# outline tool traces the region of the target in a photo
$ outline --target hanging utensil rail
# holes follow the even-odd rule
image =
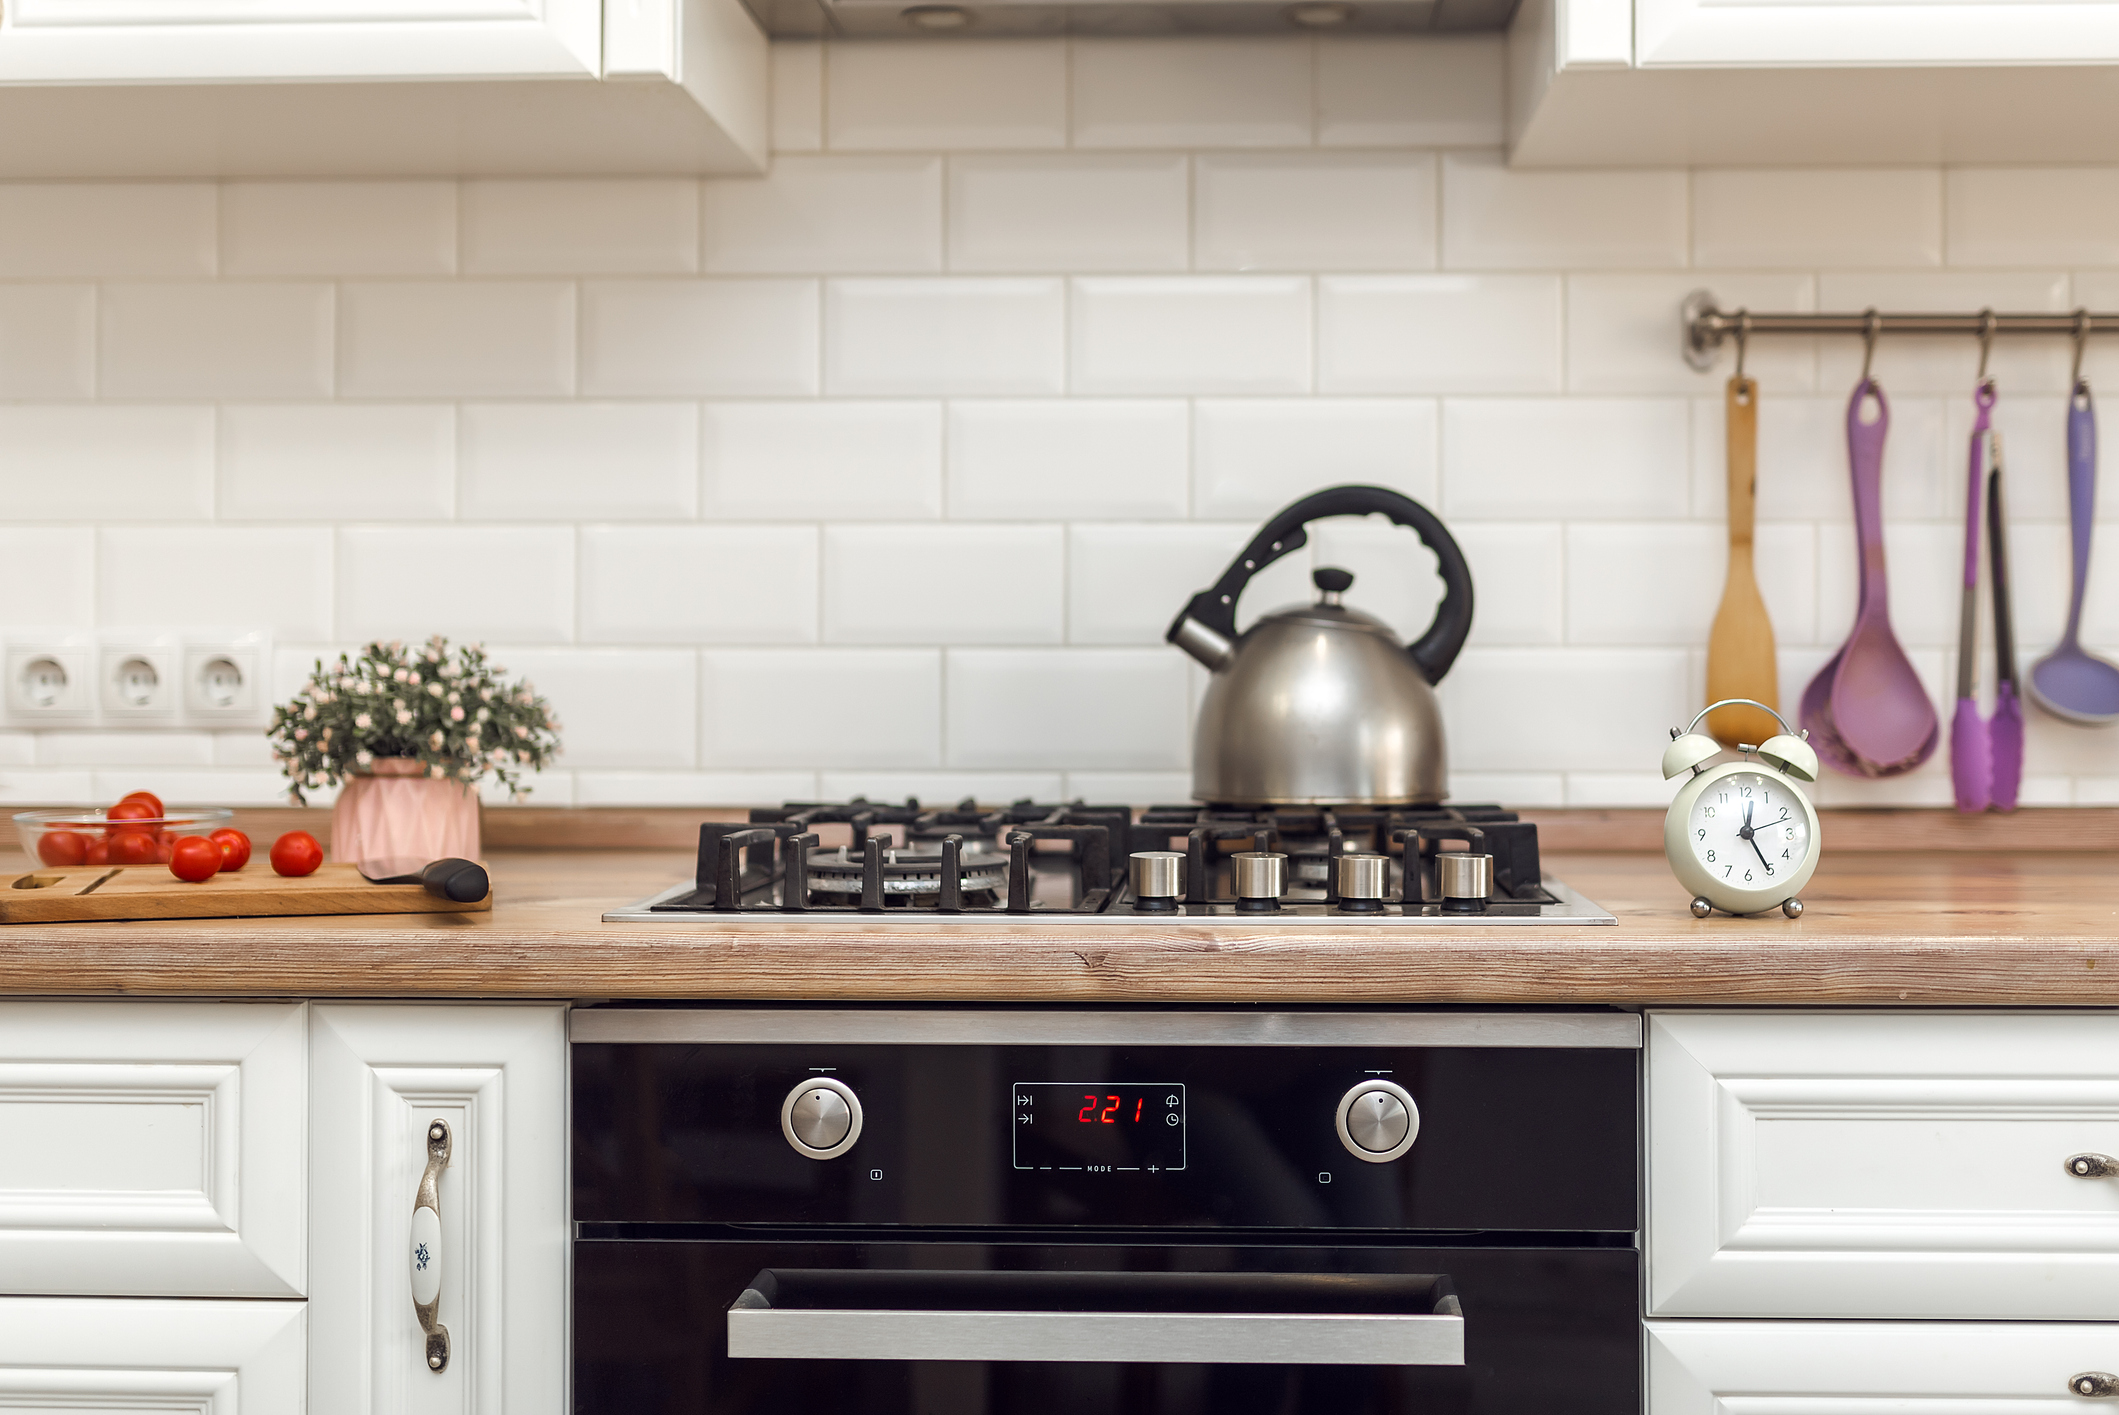
[[[2085,338],[2089,335],[2119,333],[2119,313],[2092,313],[2084,309],[2063,313],[1888,313],[1872,309],[1855,313],[1755,313],[1746,309],[1722,311],[1710,291],[1696,290],[1681,303],[1681,330],[1684,359],[1694,370],[1709,371],[1723,342],[1756,335],[1837,334],[1874,338],[1894,334],[1993,336],[1998,335],[2061,335]]]

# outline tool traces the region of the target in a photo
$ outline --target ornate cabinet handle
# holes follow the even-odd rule
[[[2091,1152],[2070,1155],[2064,1162],[2064,1167],[2069,1174],[2079,1177],[2108,1177],[2119,1176],[2119,1160],[2107,1155]]]
[[[426,1338],[426,1364],[432,1372],[442,1372],[449,1362],[451,1347],[448,1330],[436,1319],[441,1278],[442,1252],[438,1189],[441,1173],[450,1164],[452,1145],[450,1126],[438,1118],[430,1123],[426,1136],[427,1162],[417,1190],[411,1228],[410,1279],[415,1312]]]
[[[2068,1384],[2070,1392],[2078,1396],[2097,1398],[2119,1398],[2119,1377],[2103,1372],[2084,1372],[2071,1377]]]

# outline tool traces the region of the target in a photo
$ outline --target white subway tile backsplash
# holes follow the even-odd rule
[[[1185,658],[1171,648],[1073,648],[1061,650],[953,649],[947,654],[947,764],[959,768],[1177,770],[1189,765],[1186,739],[1190,716]]]
[[[819,345],[819,288],[813,279],[682,281],[602,281],[585,283],[581,289],[580,392],[590,396],[769,396],[814,394],[818,389]]]
[[[403,527],[393,528],[347,527],[337,533],[336,637],[346,640],[419,639],[438,633],[457,639],[548,643],[569,641],[574,629],[574,531],[570,528]]]
[[[1317,39],[1317,134],[1320,147],[1499,147],[1506,139],[1502,81],[1506,46],[1503,36],[1486,34],[1397,36],[1373,33]]]
[[[1115,270],[1137,271],[1184,270],[1188,261],[1190,191],[1186,158],[1173,154],[1106,153],[977,155],[952,157],[949,166],[948,265],[955,272],[996,272]]]
[[[702,409],[702,513],[712,519],[931,519],[941,513],[942,455],[942,409],[932,402],[836,401],[828,403],[708,403]]]
[[[580,532],[580,638],[583,642],[619,644],[797,644],[817,641],[820,569],[817,531],[813,526],[587,526]]]
[[[1443,406],[1443,504],[1445,517],[1508,519],[1663,519],[1684,516],[1688,500],[1689,452],[1688,409],[1683,399],[1463,399],[1446,399]]]
[[[572,649],[530,648],[510,645],[493,647],[493,658],[551,702],[561,720],[562,749],[555,763],[557,768],[658,769],[684,770],[694,766],[697,752],[697,655],[694,651],[665,649]]]
[[[1184,517],[1187,510],[1188,429],[1186,404],[1178,400],[968,400],[951,405],[948,423],[948,512],[956,519],[1120,519]]]
[[[98,618],[100,625],[164,629],[263,630],[280,640],[318,640],[330,636],[333,600],[331,531],[321,527],[177,527],[116,525],[99,529],[97,550]],[[174,594],[173,573],[187,565],[211,567],[212,595]]]
[[[827,46],[825,60],[826,147],[837,150],[1058,148],[1067,145],[1067,46],[1012,39],[984,40],[955,39],[943,44],[835,44]]]
[[[1976,311],[1980,309],[2063,312],[2074,307],[2067,275],[2047,272],[1829,272],[1818,275],[1819,308],[1837,310]],[[1899,338],[1883,337],[1877,344],[1872,373],[1888,392],[1928,392],[1970,397],[1979,363],[1976,339]],[[2065,394],[2072,352],[2066,339],[2004,339],[1994,342],[1989,370],[2003,388]],[[1858,338],[1822,341],[1819,374],[1821,387],[1851,389],[1859,376],[1864,351]]]
[[[1847,451],[1847,400],[1839,397],[1775,397],[1762,389],[1758,410],[1756,508],[1761,522],[1846,521],[1852,516],[1850,469]],[[1951,487],[1961,497],[1966,443],[1945,441],[1945,400],[1907,395],[1889,399],[1890,421],[1883,462],[1883,503],[1887,520],[1946,518]],[[1715,397],[1694,400],[1694,515],[1719,519],[1726,515],[1726,434],[1724,399]]]
[[[828,526],[824,531],[823,634],[827,644],[1058,644],[1064,636],[1064,550],[1061,526],[1033,526],[913,524]],[[930,581],[933,568],[946,566],[955,587],[941,595],[912,592]]]
[[[1199,399],[1195,404],[1193,514],[1202,517],[1260,520],[1312,490],[1338,483],[1376,484],[1395,489],[1423,502],[1434,503],[1438,484],[1438,413],[1434,401],[1407,399]]]
[[[452,181],[247,181],[222,183],[219,196],[220,273],[233,276],[343,276],[450,275],[457,269],[457,186]]]
[[[0,279],[31,279],[75,277],[121,278],[211,276],[216,268],[216,188],[212,183],[0,182]]]
[[[0,768],[0,804],[18,807],[45,806],[58,807],[107,803],[116,797],[96,793],[93,773],[83,770],[71,770]]]
[[[1492,648],[1468,647],[1440,686],[1452,769],[1456,772],[1589,771],[1638,771],[1644,760],[1652,762],[1669,724],[1685,722],[1698,707],[1685,648]]]
[[[571,283],[555,281],[486,281],[458,283],[420,282],[350,282],[340,286],[338,308],[339,393],[347,397],[552,396],[574,392],[575,290]]]
[[[1076,524],[1067,528],[1068,642],[1081,645],[1160,644],[1169,625],[1192,596],[1213,583],[1255,531],[1249,524],[1192,522],[1177,524]]]
[[[1442,157],[1442,262],[1448,269],[1611,268],[1682,267],[1686,262],[1688,211],[1686,174],[1681,171],[1554,171],[1509,169],[1498,154],[1448,153]]]
[[[226,521],[445,520],[454,515],[455,411],[446,404],[228,404],[218,410],[218,516]]]
[[[1693,175],[1693,261],[1701,267],[1918,267],[1942,264],[1942,184],[1940,172],[1933,168],[1843,169],[1802,170],[1702,170]]]
[[[1092,804],[1183,804],[1192,800],[1190,771],[1156,772],[1112,771],[1070,771],[1065,774],[1065,799],[1086,801]]]
[[[95,395],[96,289],[90,284],[53,283],[0,285],[0,399],[45,400],[85,399]]]
[[[39,765],[60,767],[213,766],[213,740],[210,734],[187,732],[78,731],[47,731],[37,735],[36,752]]]
[[[1572,393],[1671,393],[1722,389],[1734,368],[1733,340],[1714,369],[1701,374],[1671,353],[1679,303],[1702,282],[1698,274],[1582,274],[1566,278],[1567,388]],[[1720,307],[1795,312],[1815,309],[1814,280],[1803,274],[1716,274],[1712,288]],[[1752,339],[1746,354],[1746,374],[1775,396],[1814,389],[1816,376],[1815,340],[1776,337]]]
[[[218,767],[276,768],[273,744],[264,734],[254,731],[224,731],[211,734],[213,764]]]
[[[1062,386],[1065,313],[1061,280],[1040,278],[963,278],[955,279],[845,279],[826,282],[824,383],[827,393],[844,396],[1057,394]]]
[[[699,183],[689,178],[639,178],[576,180],[489,180],[465,182],[461,191],[460,235],[462,271],[475,275],[686,274],[698,269],[700,217]]]
[[[1492,803],[1504,803],[1511,808],[1556,808],[1566,805],[1566,775],[1558,772],[1462,772],[1452,770],[1444,800],[1454,805]]]
[[[816,772],[799,770],[691,772],[659,770],[651,771],[581,771],[574,773],[573,804],[585,807],[632,806],[752,806],[771,802],[820,799]]]
[[[867,771],[931,768],[941,766],[942,653],[934,649],[713,649],[702,654],[701,765],[710,768],[794,767],[813,770],[853,769]]]
[[[1945,257],[1952,266],[2119,265],[2119,167],[1959,167],[1946,171]]]
[[[937,156],[785,156],[776,157],[765,176],[711,179],[703,183],[703,269],[710,273],[924,273],[942,268],[942,159]]]
[[[75,405],[0,405],[0,481],[8,490],[7,518],[11,520],[205,520],[213,511],[214,414],[211,406]]]
[[[1907,649],[1953,647],[1958,641],[1964,541],[1961,519],[1956,522],[1886,522],[1884,537],[1891,627]],[[1851,523],[1836,523],[1818,527],[1820,644],[1836,645],[1844,641],[1855,623],[1860,559]],[[2024,567],[2011,565],[2012,577]]]
[[[1564,569],[1568,566],[1564,545],[1565,528],[1559,522],[1531,523],[1460,521],[1449,526],[1469,565],[1475,593],[1471,643],[1482,647],[1557,645],[1566,637]]]
[[[699,429],[696,403],[468,403],[459,410],[459,502],[462,515],[471,520],[692,519],[697,508]]]
[[[1308,391],[1311,365],[1311,304],[1309,279],[1295,276],[1114,277],[1075,278],[1071,295],[1071,389],[1080,394],[1151,393],[1284,393]]]
[[[771,146],[774,152],[815,151],[823,146],[823,118],[824,44],[818,41],[775,39],[770,47],[771,77]]]
[[[1561,384],[1561,282],[1557,276],[1451,275],[1327,275],[1318,277],[1318,385],[1323,392],[1557,392]]]
[[[88,527],[0,527],[0,640],[10,628],[86,629],[95,619],[95,531]]]
[[[34,764],[36,736],[27,732],[0,732],[0,768],[28,766]]]
[[[1071,97],[1072,143],[1078,147],[1308,147],[1313,135],[1313,91],[1310,41],[1305,37],[1223,36],[1207,38],[1079,38],[1072,42]]]
[[[1230,271],[1413,270],[1432,268],[1436,261],[1436,163],[1432,155],[1400,153],[1206,154],[1197,159],[1195,248],[1197,269]]]
[[[973,772],[969,771],[826,771],[819,775],[824,800],[845,800],[861,797],[874,801],[900,802],[914,798],[931,807],[950,806],[965,800],[992,807],[1022,800],[1050,801],[1066,799],[1063,773],[1056,771]]]
[[[324,283],[109,283],[101,287],[99,303],[99,390],[108,398],[322,398],[333,392],[332,289]]]
[[[90,774],[90,789],[85,799],[92,804],[108,803],[133,790],[150,790],[172,807],[208,804],[224,806],[279,806],[288,804],[286,778],[277,770],[148,766],[96,771]],[[311,799],[321,803],[321,796],[312,792]]]

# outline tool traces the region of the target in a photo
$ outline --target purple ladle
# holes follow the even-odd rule
[[[2073,723],[2101,726],[2119,722],[2119,668],[2083,650],[2078,639],[2088,572],[2093,522],[2097,454],[2094,412],[2088,382],[2078,379],[2071,397],[2068,420],[2068,448],[2073,581],[2066,631],[2059,645],[2031,668],[2027,683],[2028,696],[2043,710]]]
[[[1941,726],[1932,701],[1890,627],[1881,499],[1882,456],[1889,419],[1888,403],[1876,382],[1865,377],[1849,400],[1847,426],[1860,570],[1857,618],[1849,638],[1805,689],[1800,717],[1821,757],[1844,774],[1884,778],[1916,769],[1936,750]],[[1861,415],[1866,398],[1875,400],[1876,420],[1864,423]]]

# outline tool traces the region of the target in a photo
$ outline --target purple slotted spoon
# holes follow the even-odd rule
[[[1927,760],[1938,744],[1941,727],[1933,703],[1895,636],[1889,620],[1881,499],[1882,455],[1889,422],[1888,402],[1874,379],[1864,378],[1849,401],[1847,425],[1860,570],[1857,618],[1848,640],[1804,690],[1800,716],[1822,758],[1845,774],[1882,778],[1913,770]],[[1875,421],[1861,419],[1865,400],[1875,399]]]
[[[2031,701],[2055,716],[2083,725],[2104,726],[2119,722],[2119,668],[2081,648],[2078,638],[2088,572],[2094,507],[2097,452],[2094,413],[2088,382],[2078,379],[2069,402],[2068,447],[2073,581],[2066,631],[2058,647],[2032,667],[2026,684]]]

